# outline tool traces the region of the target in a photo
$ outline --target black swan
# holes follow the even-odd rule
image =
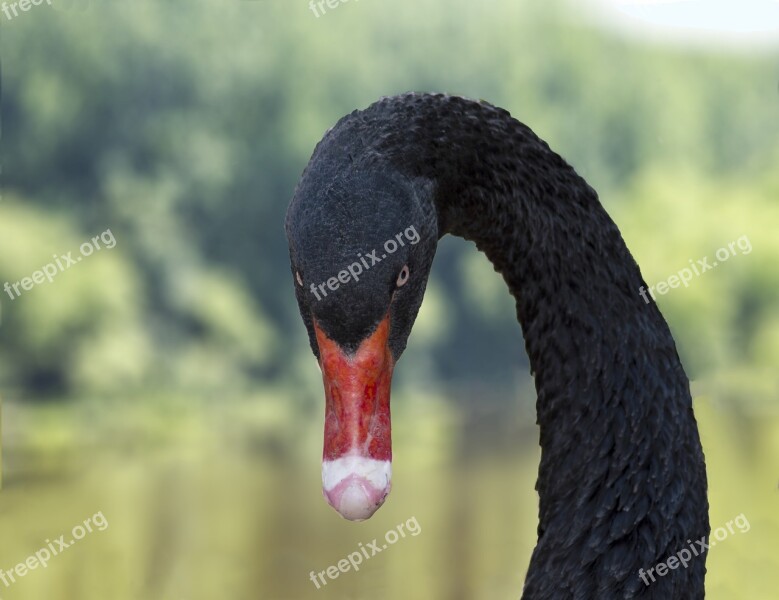
[[[523,587],[523,599],[603,599],[622,598],[695,599],[704,597],[705,552],[672,568],[669,558],[709,535],[706,471],[687,379],[667,324],[653,301],[647,304],[638,292],[645,283],[618,230],[587,183],[526,126],[495,106],[448,95],[411,93],[383,99],[340,120],[317,145],[287,211],[286,227],[297,302],[323,376],[326,402],[322,489],[328,502],[347,520],[370,518],[389,492],[391,475],[390,384],[394,365],[402,354],[421,303],[438,241],[447,232],[473,241],[503,277],[514,297],[537,392],[537,414],[542,452],[536,489],[539,495],[538,537]]]

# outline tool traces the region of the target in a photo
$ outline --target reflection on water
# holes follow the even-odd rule
[[[63,428],[66,417],[11,410],[12,421],[25,424],[25,434],[16,431],[6,452],[6,487],[0,498],[0,568],[7,570],[90,515],[101,510],[111,527],[96,535],[90,535],[51,560],[47,568],[32,570],[9,587],[0,586],[2,598],[43,599],[277,599],[518,598],[535,538],[537,501],[534,486],[538,457],[534,429],[500,412],[466,418],[432,409],[397,413],[393,490],[386,504],[370,521],[355,524],[341,519],[321,498],[318,458],[320,439],[318,423],[286,426],[247,405],[144,415],[136,414],[108,421],[94,420],[87,431]],[[732,419],[704,404],[696,406],[710,470],[712,524],[723,523],[739,512],[749,516],[751,532],[721,544],[709,559],[708,598],[771,598],[779,581],[776,549],[779,538],[776,485],[779,432],[776,421],[740,421],[753,440],[749,457],[742,456]],[[324,570],[413,517],[422,532],[403,539],[317,589],[309,575]],[[484,433],[493,417],[502,421],[494,436]]]

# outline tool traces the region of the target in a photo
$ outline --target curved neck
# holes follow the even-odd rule
[[[537,486],[540,498],[538,542],[525,583],[526,597],[569,597],[560,591],[584,590],[592,593],[581,597],[603,597],[604,590],[641,593],[644,588],[638,569],[650,568],[708,532],[705,469],[686,378],[668,327],[653,302],[646,303],[638,291],[645,283],[618,230],[587,183],[528,128],[493,106],[445,96],[408,96],[399,107],[386,100],[373,110],[380,117],[378,154],[408,178],[427,183],[428,192],[419,195],[436,208],[439,234],[451,233],[475,242],[505,279],[514,297],[537,390],[537,411],[542,455]],[[704,557],[688,568],[651,584],[658,596],[691,597],[703,589]]]

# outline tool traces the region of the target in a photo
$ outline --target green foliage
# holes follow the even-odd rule
[[[306,352],[307,342],[293,303],[282,224],[285,208],[298,176],[317,140],[338,117],[379,97],[411,89],[441,90],[484,98],[510,109],[566,157],[600,192],[647,272],[659,277],[745,233],[755,240],[756,252],[662,299],[690,370],[699,375],[748,356],[765,366],[777,362],[774,317],[769,316],[775,282],[768,264],[777,256],[766,208],[778,185],[769,174],[778,157],[773,64],[759,55],[731,55],[648,45],[580,23],[557,2],[543,8],[497,0],[486,8],[474,2],[431,0],[412,5],[374,1],[334,9],[317,20],[304,3],[99,3],[87,11],[30,11],[4,30],[6,146],[14,148],[4,167],[6,191],[26,207],[26,222],[16,224],[21,209],[4,208],[4,227],[23,237],[52,219],[70,232],[60,249],[109,226],[122,241],[98,286],[88,280],[97,263],[4,306],[12,356],[4,364],[5,378],[33,396],[36,382],[50,381],[53,393],[72,394],[85,390],[120,391],[130,382],[208,390],[258,379],[282,383],[299,379],[290,356]],[[485,376],[507,389],[522,355],[510,301],[497,301],[501,282],[466,244],[450,244],[439,253],[431,289],[438,289],[436,315],[424,310],[405,362],[429,365],[428,374],[441,381],[476,381]],[[37,264],[16,261],[9,253],[18,243],[5,234],[2,278],[27,272]],[[30,257],[51,252],[30,240]],[[473,278],[486,277],[497,285],[473,285]]]
[[[779,254],[779,242],[772,224],[779,223],[779,209],[766,176],[746,183],[741,179],[720,178],[717,182],[702,177],[689,169],[668,167],[662,168],[647,169],[624,193],[624,200],[615,207],[614,215],[650,286],[678,274],[680,270],[697,268],[703,258],[711,268],[696,275],[694,271],[686,287],[682,285],[657,296],[659,306],[670,323],[688,373],[692,379],[714,378],[721,385],[732,378],[732,387],[740,389],[738,402],[742,409],[775,403],[779,390],[779,380],[775,374],[779,359],[776,346],[776,324],[779,301],[779,275],[775,267]],[[647,234],[652,231],[659,232],[655,237]]]
[[[119,249],[102,249],[63,271],[57,268],[57,259],[90,240],[90,236],[79,232],[68,218],[42,214],[16,198],[6,197],[0,207],[0,280],[14,285],[49,264],[56,274],[26,291],[18,285],[19,297],[4,294],[3,344],[0,348],[0,366],[3,378],[32,395],[67,389],[90,389],[115,390],[140,381],[148,364],[151,342],[143,324],[143,305],[137,302],[144,288],[135,266]]]

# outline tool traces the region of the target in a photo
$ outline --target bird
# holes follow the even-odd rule
[[[393,371],[405,348],[424,294],[439,239],[448,233],[471,241],[485,254],[512,293],[537,394],[536,409],[541,453],[536,488],[538,495],[538,539],[525,574],[523,600],[648,598],[690,600],[704,597],[706,550],[700,550],[682,566],[677,557],[710,535],[705,459],[693,410],[689,384],[669,328],[653,298],[648,303],[638,292],[646,284],[618,229],[587,182],[527,126],[496,105],[445,93],[411,92],[382,98],[341,118],[319,141],[293,192],[284,221],[297,304],[323,378],[325,405],[322,475],[324,499],[345,519],[366,520],[382,505],[391,487],[390,389]]]

